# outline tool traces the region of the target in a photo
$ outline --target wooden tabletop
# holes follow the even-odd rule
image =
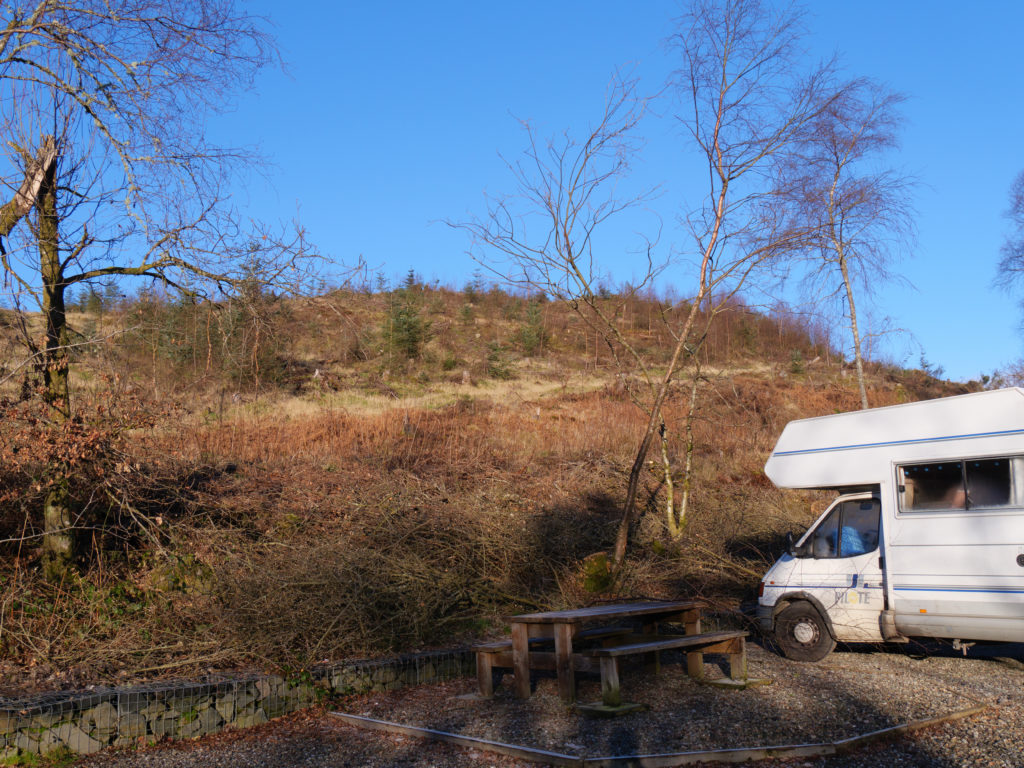
[[[509,621],[516,623],[541,624],[581,623],[587,621],[664,614],[671,614],[702,607],[703,603],[697,600],[682,600],[680,601],[647,601],[623,603],[612,603],[576,609],[525,614],[509,617]]]

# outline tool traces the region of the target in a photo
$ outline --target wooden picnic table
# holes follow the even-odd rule
[[[649,601],[613,603],[577,609],[524,614],[510,617],[514,682],[514,695],[519,698],[528,698],[530,694],[530,677],[531,661],[530,640],[536,638],[549,638],[554,640],[554,664],[557,675],[559,695],[565,702],[575,701],[575,660],[573,650],[573,639],[589,625],[606,625],[627,620],[640,622],[644,634],[655,634],[659,622],[679,622],[684,624],[686,635],[699,634],[702,602],[694,600],[673,601]]]

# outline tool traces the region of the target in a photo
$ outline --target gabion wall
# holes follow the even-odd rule
[[[475,659],[471,651],[459,650],[410,655],[388,660],[367,660],[317,668],[293,680],[273,675],[200,683],[177,683],[41,695],[17,700],[0,697],[0,761],[26,754],[46,754],[63,748],[81,754],[96,752],[106,747],[154,742],[164,738],[196,738],[221,731],[227,727],[244,728],[310,706],[326,695],[395,690],[405,686],[454,679],[475,673]]]

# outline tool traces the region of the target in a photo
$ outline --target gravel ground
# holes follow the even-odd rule
[[[623,671],[623,697],[648,704],[651,709],[612,720],[588,719],[567,708],[558,700],[554,678],[540,678],[529,701],[514,700],[505,684],[489,702],[458,697],[475,689],[471,680],[352,698],[336,708],[354,714],[562,753],[589,757],[834,741],[913,720],[938,716],[984,703],[990,709],[964,720],[937,725],[841,756],[757,763],[807,767],[902,766],[928,767],[992,766],[1022,768],[1024,759],[1024,645],[975,647],[967,658],[940,648],[844,649],[817,664],[798,664],[749,644],[750,676],[771,679],[773,684],[736,692],[699,685],[687,678],[677,659],[666,654],[663,674],[656,678],[631,667]],[[146,766],[246,767],[349,766],[435,766],[446,768],[537,765],[487,752],[363,730],[340,722],[325,711],[308,711],[245,731],[227,733],[193,742],[102,753],[74,763],[79,767],[131,768]],[[600,699],[598,681],[585,679],[578,685],[581,701]],[[709,663],[708,675],[719,676],[718,669]]]

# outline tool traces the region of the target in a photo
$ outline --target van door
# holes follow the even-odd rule
[[[880,502],[876,497],[865,495],[854,497],[841,497],[808,533],[801,540],[799,550],[801,563],[799,580],[803,590],[818,600],[829,614],[837,641],[881,641],[880,615],[884,608],[883,572],[881,567]]]
[[[888,533],[890,574],[896,629],[903,635],[1018,642],[1024,637],[1024,456],[990,456],[898,465],[899,510]]]

